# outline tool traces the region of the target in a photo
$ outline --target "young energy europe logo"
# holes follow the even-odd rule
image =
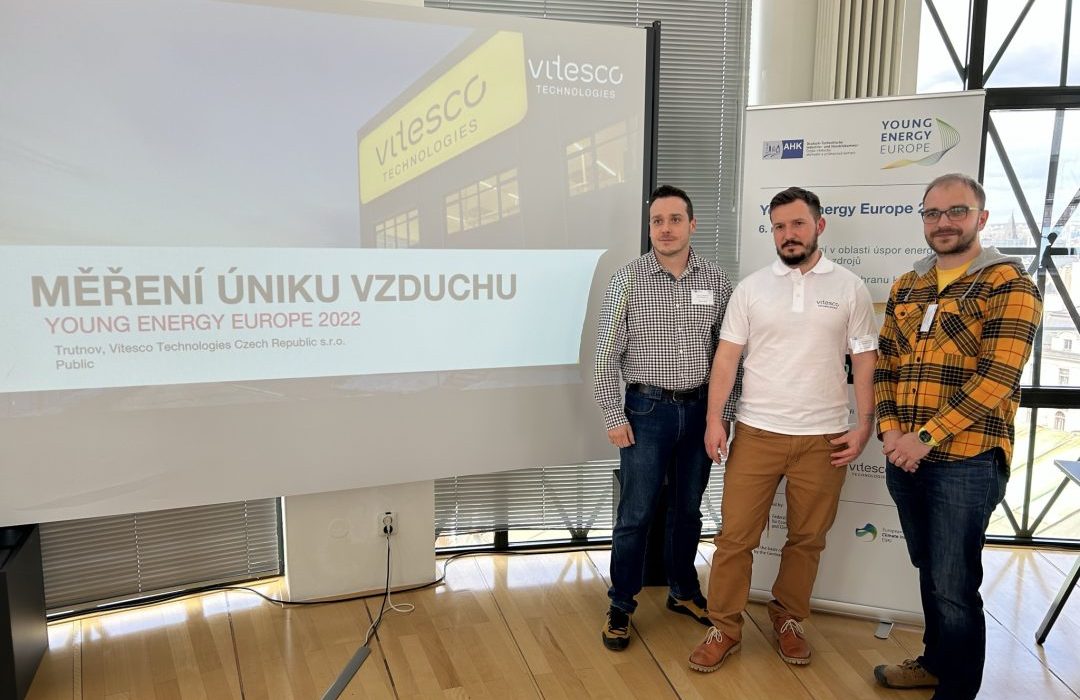
[[[857,538],[865,541],[875,541],[878,535],[878,530],[872,523],[868,523],[861,527],[857,527],[855,530],[855,534]]]
[[[946,153],[955,147],[960,142],[960,134],[952,125],[937,117],[912,118],[881,120],[880,155],[896,155],[905,154],[909,156],[894,160],[884,165],[881,169],[893,169],[912,165],[929,166],[938,163]]]

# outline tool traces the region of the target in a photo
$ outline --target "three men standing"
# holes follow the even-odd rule
[[[807,664],[811,654],[802,629],[827,532],[833,522],[848,463],[861,453],[876,422],[887,460],[886,483],[897,507],[912,564],[918,569],[925,620],[924,653],[916,659],[875,668],[877,682],[892,688],[936,687],[936,700],[971,700],[980,688],[985,657],[985,619],[979,589],[983,577],[981,555],[990,516],[1004,496],[1013,446],[1020,381],[1042,314],[1041,296],[1021,263],[979,243],[988,216],[982,186],[967,175],[938,176],[925,190],[920,215],[931,254],[894,282],[879,338],[868,291],[859,277],[824,258],[816,243],[826,227],[815,194],[792,187],[773,197],[769,211],[778,261],[746,278],[733,293],[722,271],[697,257],[688,246],[694,223],[690,202],[680,190],[662,187],[653,195],[650,234],[655,250],[620,270],[612,279],[601,316],[596,389],[612,442],[621,448],[623,489],[613,540],[611,606],[602,638],[610,649],[627,645],[629,618],[641,587],[645,539],[657,491],[666,477],[672,490],[667,523],[668,607],[713,624],[690,658],[691,669],[713,671],[740,648],[743,609],[749,592],[753,551],[759,544],[777,486],[786,477],[788,535],[768,610],[784,661]],[[725,477],[721,533],[717,536],[706,612],[693,563],[701,523],[698,509],[712,459],[727,456],[728,431],[742,390]],[[844,356],[850,354],[857,410],[854,428],[850,427]],[[618,392],[619,370],[628,384],[624,407]]]
[[[886,309],[874,379],[879,432],[887,459],[886,482],[897,507],[912,564],[918,569],[925,622],[923,655],[899,665],[877,666],[874,674],[881,685],[898,688],[935,687],[938,700],[973,699],[980,688],[985,655],[985,619],[979,589],[983,575],[981,555],[990,516],[1004,496],[1014,440],[1014,420],[1019,401],[1019,383],[1042,315],[1041,297],[1020,261],[980,245],[979,234],[988,219],[984,191],[977,181],[962,174],[949,174],[936,178],[924,191],[922,216],[925,239],[934,253],[894,282]]]

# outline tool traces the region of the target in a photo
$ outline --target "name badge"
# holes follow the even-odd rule
[[[853,354],[857,354],[877,349],[877,337],[872,335],[866,335],[868,336],[854,337],[849,338],[849,348]]]
[[[710,306],[714,304],[714,294],[712,290],[691,290],[691,305],[705,305]]]
[[[923,317],[920,328],[920,332],[928,332],[931,327],[938,308],[938,303],[933,303],[928,305]]]

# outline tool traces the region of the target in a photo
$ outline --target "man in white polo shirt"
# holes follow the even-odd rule
[[[690,657],[690,668],[706,672],[716,670],[727,657],[741,648],[742,614],[749,595],[754,549],[759,545],[777,487],[786,478],[788,536],[768,608],[782,659],[791,664],[809,664],[811,653],[800,622],[809,615],[809,602],[827,532],[834,520],[847,465],[862,452],[874,428],[873,371],[876,359],[877,331],[870,294],[859,277],[822,256],[817,243],[826,226],[816,194],[795,186],[777,194],[770,203],[770,219],[778,260],[744,279],[734,292],[725,315],[711,373],[706,424],[706,452],[718,460],[728,455],[728,440],[721,414],[733,385],[740,357],[744,355],[742,389],[725,475],[722,504],[722,531],[716,538],[708,591],[708,615],[713,626]],[[850,427],[845,358],[850,353],[857,409],[856,426]]]

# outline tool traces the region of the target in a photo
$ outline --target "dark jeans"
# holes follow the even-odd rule
[[[690,599],[701,592],[695,562],[702,525],[700,503],[709,478],[712,462],[704,449],[704,434],[707,403],[704,387],[698,397],[685,400],[662,396],[657,392],[626,391],[625,410],[634,434],[635,444],[620,450],[620,473],[621,489],[616,524],[612,535],[611,584],[608,594],[612,605],[628,613],[635,612],[635,597],[642,588],[646,541],[661,487],[667,482],[665,565],[671,594],[680,599]]]
[[[934,696],[938,700],[969,700],[975,698],[981,685],[986,647],[986,630],[983,603],[979,590],[983,578],[982,553],[987,526],[994,510],[1004,497],[1008,474],[1000,452],[995,449],[965,460],[946,462],[923,461],[914,473],[907,473],[889,462],[886,473],[887,486],[896,504],[911,560],[919,571],[922,604],[925,618],[924,651],[918,662],[939,679],[940,684]]]

